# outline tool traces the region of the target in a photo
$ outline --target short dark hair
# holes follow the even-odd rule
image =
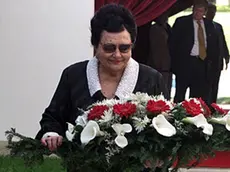
[[[217,8],[215,4],[210,2],[208,4],[208,9],[212,9],[217,10]]]
[[[94,16],[91,20],[91,43],[94,47],[98,47],[101,38],[101,34],[103,30],[104,31],[116,33],[123,31],[125,28],[130,34],[132,43],[135,43],[136,38],[137,34],[137,27],[133,16],[131,12],[123,6],[118,4],[111,3],[101,7],[95,14]]]
[[[194,0],[193,7],[193,8],[197,8],[204,7],[206,10],[208,6],[208,1],[206,0]]]

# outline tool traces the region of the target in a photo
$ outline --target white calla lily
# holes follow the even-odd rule
[[[89,114],[85,113],[84,115],[78,116],[76,120],[75,121],[76,125],[81,125],[79,126],[85,127],[87,123],[88,119],[87,121],[87,115]]]
[[[87,144],[97,136],[103,136],[104,134],[101,130],[100,132],[99,124],[98,126],[97,122],[90,120],[86,125],[84,129],[82,130],[80,138],[81,142],[86,145]]]
[[[115,142],[119,147],[123,148],[128,145],[128,143],[127,139],[124,135],[126,134],[124,133],[128,133],[132,131],[132,126],[129,124],[123,124],[115,123],[117,124],[113,124],[112,127],[113,128],[117,135],[116,139],[115,137]]]
[[[152,125],[156,130],[159,134],[164,135],[162,136],[170,137],[176,134],[176,130],[175,127],[168,122],[164,115],[161,114],[159,115],[158,116],[153,118],[152,121]]]
[[[65,134],[66,134],[66,138],[70,141],[72,141],[74,137],[74,136],[76,133],[74,131],[74,125],[72,125],[72,124],[67,122],[68,128],[68,129]]]
[[[212,135],[213,133],[213,126],[207,122],[207,120],[204,116],[203,114],[200,114],[194,117],[187,117],[181,120],[184,122],[190,123],[194,125],[198,128],[202,128],[203,129],[203,133],[208,135]]]
[[[223,125],[225,125],[226,128],[229,132],[230,130],[230,114],[228,114],[224,116],[219,118],[211,118],[210,121],[211,122]]]

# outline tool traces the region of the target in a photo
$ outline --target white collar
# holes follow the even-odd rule
[[[119,98],[123,98],[121,97],[128,95],[126,94],[131,94],[134,90],[138,79],[139,69],[139,65],[134,59],[130,58],[124,72],[120,82],[115,93],[115,95]],[[97,91],[101,90],[101,86],[99,81],[98,68],[98,61],[96,57],[92,57],[94,58],[90,59],[87,65],[86,73],[87,77],[89,91],[91,96],[93,96]]]

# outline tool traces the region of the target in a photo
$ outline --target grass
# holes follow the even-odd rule
[[[60,159],[54,158],[46,158],[44,163],[43,164],[34,166],[30,168],[25,166],[22,159],[18,158],[15,158],[7,156],[0,156],[0,172],[66,172],[66,170],[64,170],[60,164]]]
[[[218,99],[217,102],[219,104],[230,104],[230,97],[222,97]]]
[[[230,12],[230,6],[217,6],[217,11],[220,12]]]

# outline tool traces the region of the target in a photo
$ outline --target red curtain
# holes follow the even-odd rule
[[[96,11],[102,6],[106,4],[113,3],[118,3],[123,5],[131,11],[134,16],[136,20],[137,26],[141,26],[153,20],[160,15],[165,11],[171,7],[177,0],[95,0],[95,11]]]

